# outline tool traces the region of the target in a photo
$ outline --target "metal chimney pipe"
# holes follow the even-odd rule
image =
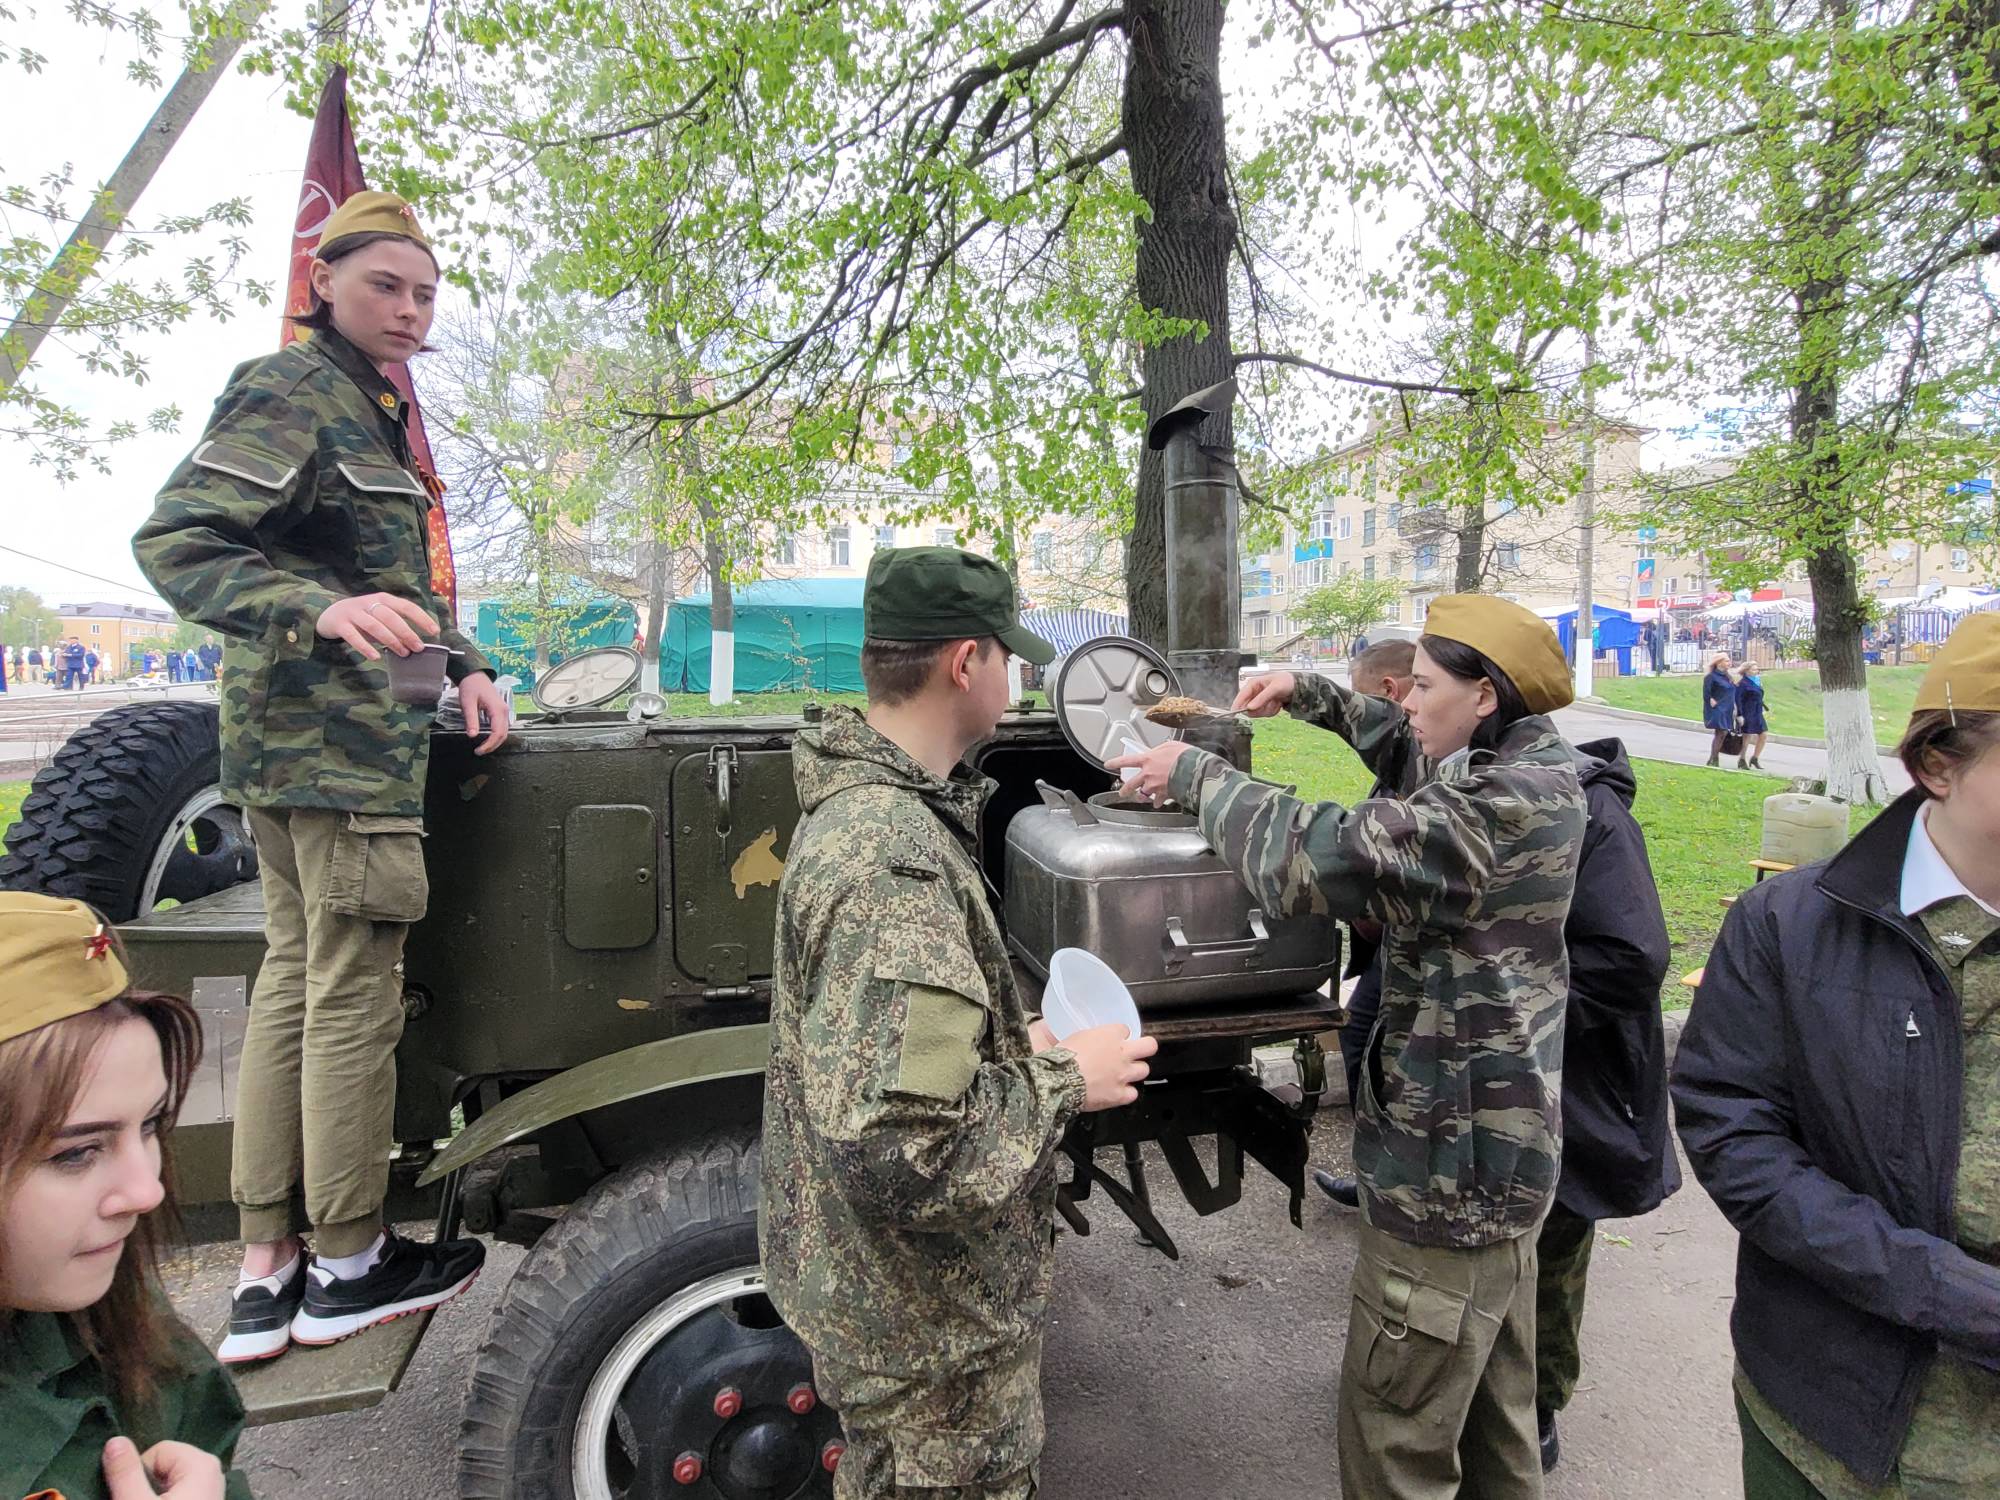
[[[1234,406],[1238,387],[1233,377],[1187,396],[1150,426],[1148,446],[1164,453],[1168,658],[1186,694],[1225,708],[1237,694],[1241,667],[1253,660],[1240,650],[1241,583],[1238,550],[1238,485],[1233,450],[1201,444],[1196,434],[1205,420]],[[1225,731],[1211,744],[1207,735],[1189,737],[1247,769],[1249,762],[1248,733]]]

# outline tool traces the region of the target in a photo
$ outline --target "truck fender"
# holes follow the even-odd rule
[[[459,1132],[431,1161],[417,1181],[420,1188],[553,1124],[598,1109],[691,1084],[763,1074],[770,1050],[768,1026],[760,1024],[706,1029],[655,1041],[601,1057],[550,1077],[510,1097]]]

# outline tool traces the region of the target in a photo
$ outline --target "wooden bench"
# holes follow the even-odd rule
[[[1682,976],[1679,982],[1684,986],[1693,989],[1698,988],[1702,982],[1706,968],[1699,968]]]
[[[1785,873],[1795,868],[1794,864],[1766,860],[1760,858],[1750,860],[1749,864],[1757,873],[1755,878],[1759,883],[1768,874]]]

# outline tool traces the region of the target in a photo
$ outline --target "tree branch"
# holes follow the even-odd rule
[[[1232,356],[1232,369],[1251,364],[1263,363],[1304,369],[1337,381],[1405,393],[1413,392],[1449,395],[1471,400],[1486,395],[1526,394],[1530,387],[1510,386],[1493,389],[1444,385],[1430,382],[1401,381],[1361,375],[1335,369],[1297,355],[1281,353],[1245,352]]]

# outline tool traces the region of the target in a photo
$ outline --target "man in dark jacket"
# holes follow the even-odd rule
[[[1555,1203],[1538,1238],[1536,1363],[1538,1424],[1545,1470],[1554,1467],[1561,1453],[1555,1415],[1567,1406],[1580,1376],[1580,1331],[1589,1262],[1598,1219],[1635,1217],[1652,1210],[1678,1189],[1683,1178],[1669,1140],[1666,1065],[1659,995],[1670,961],[1670,943],[1642,832],[1631,812],[1637,784],[1621,741],[1608,739],[1571,747],[1588,809],[1577,887],[1564,928],[1571,963],[1562,1086],[1563,1156]],[[1350,1098],[1380,990],[1365,975],[1351,1002],[1341,1044],[1349,1059]],[[1317,1171],[1314,1178],[1329,1196],[1350,1206],[1351,1181]],[[1369,1007],[1358,1047],[1348,1053],[1358,1002]]]
[[[1831,859],[1754,886],[1731,909],[1713,950],[1676,1058],[1673,1092],[1679,1129],[1696,1176],[1741,1235],[1731,1323],[1746,1494],[1753,1500],[1798,1496],[1990,1497],[2000,1493],[2000,1055],[2000,887],[1990,760],[2000,744],[2000,617],[1976,615],[1960,626],[1925,676],[1900,753],[1917,784]]]

